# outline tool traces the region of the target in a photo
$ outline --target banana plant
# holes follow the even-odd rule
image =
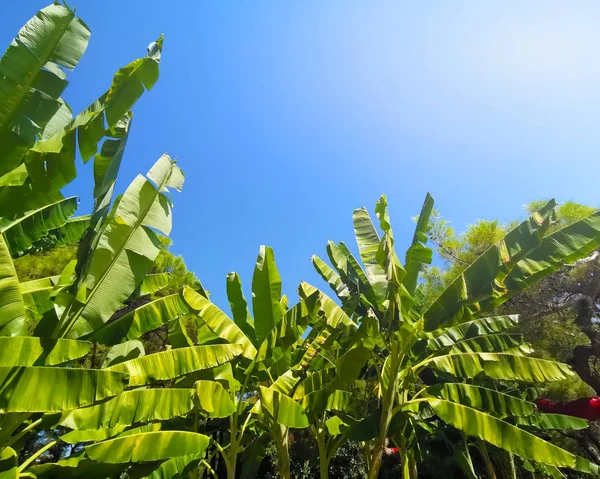
[[[43,337],[5,337],[1,359],[6,374],[0,378],[0,408],[4,412],[0,445],[4,447],[19,445],[27,435],[40,428],[58,426],[71,430],[37,452],[16,468],[20,475],[30,471],[39,477],[56,477],[119,473],[129,471],[136,474],[165,475],[197,467],[203,459],[209,440],[208,436],[192,431],[160,431],[162,422],[188,418],[195,410],[199,388],[163,387],[202,371],[224,366],[243,352],[238,344],[188,344],[146,356],[140,341],[127,340],[128,330],[121,328],[128,314],[106,325],[125,300],[138,290],[153,291],[160,288],[165,279],[156,275],[147,275],[158,252],[159,243],[155,230],[168,234],[171,228],[171,200],[169,189],[182,189],[183,173],[167,155],[163,155],[145,176],[139,175],[122,195],[115,200],[110,211],[102,212],[103,204],[98,204],[91,216],[99,218],[80,245],[77,263],[68,265],[61,277],[35,280],[22,286],[15,280],[24,303],[42,317],[35,331],[49,333]],[[102,370],[91,370],[68,367],[89,352],[92,344],[84,339],[93,337],[97,332],[100,340],[113,345],[106,356]],[[39,466],[34,465],[35,459],[57,442],[64,444],[93,443],[78,453],[58,462]],[[173,316],[161,317],[158,325],[189,311],[180,299],[167,312]],[[139,308],[129,315],[132,320],[140,315]],[[8,253],[5,265],[13,266]],[[150,311],[153,302],[143,306]],[[10,323],[23,321],[21,316]],[[146,450],[152,444],[152,453]]]
[[[213,418],[224,418],[228,424],[224,426],[223,443],[213,441],[226,466],[228,478],[235,479],[240,455],[248,459],[244,464],[244,469],[259,465],[262,456],[259,452],[266,432],[271,437],[277,447],[281,477],[289,478],[288,429],[308,427],[306,412],[290,394],[303,375],[310,359],[321,347],[310,334],[306,339],[301,338],[311,324],[302,302],[288,309],[286,299],[281,290],[281,281],[272,248],[262,246],[258,256],[252,282],[252,316],[244,296],[239,275],[231,272],[227,277],[227,293],[232,313],[233,320],[204,296],[187,287],[183,293],[183,298],[190,311],[197,315],[200,329],[206,328],[211,334],[206,338],[237,345],[242,348],[242,352],[229,369],[215,371],[209,376],[198,375],[196,386],[199,406],[209,424]]]
[[[568,227],[547,235],[553,216],[554,201],[550,202],[520,224],[473,262],[429,305],[424,304],[417,275],[432,261],[432,251],[426,245],[426,233],[433,204],[431,196],[427,195],[403,266],[397,254],[385,196],[380,197],[375,209],[382,235],[378,232],[365,208],[354,211],[353,220],[362,266],[345,244],[329,242],[327,252],[333,268],[315,255],[312,262],[319,273],[329,284],[341,302],[341,309],[360,326],[355,340],[369,339],[362,345],[371,352],[364,362],[360,380],[375,380],[376,387],[368,416],[362,418],[339,414],[328,420],[329,433],[365,441],[370,478],[377,478],[385,446],[392,440],[399,448],[405,477],[416,477],[419,458],[418,427],[434,420],[440,420],[472,437],[479,438],[526,460],[556,468],[569,468],[596,474],[599,467],[547,442],[521,427],[528,418],[538,424],[540,414],[533,404],[502,390],[502,382],[511,381],[536,384],[566,379],[575,373],[565,364],[529,357],[531,350],[519,336],[505,332],[519,319],[515,316],[489,316],[494,308],[563,265],[584,256],[600,245],[600,211]],[[483,387],[482,379],[497,386]]]
[[[106,154],[123,135],[122,121],[129,122],[131,118],[130,109],[145,90],[150,90],[158,79],[162,37],[148,46],[148,54],[118,70],[109,89],[88,107],[74,118],[71,108],[61,95],[68,85],[67,73],[75,68],[88,46],[90,31],[86,24],[67,5],[56,2],[41,10],[22,27],[0,60],[0,156],[3,160],[0,169],[0,216],[3,223],[10,223],[64,199],[59,191],[76,178],[77,172],[75,163],[77,151],[85,162],[94,157],[95,190],[106,188],[110,177],[114,180],[120,161],[120,155]],[[100,153],[96,155],[99,145],[106,137]]]
[[[93,346],[84,338],[98,330],[136,289],[150,290],[160,283],[157,278],[144,279],[158,251],[155,229],[167,235],[171,228],[171,199],[168,188],[181,189],[184,175],[168,156],[162,156],[146,177],[138,176],[125,193],[113,202],[113,191],[132,119],[130,109],[145,90],[151,89],[157,79],[163,37],[150,45],[148,55],[118,70],[108,91],[75,118],[61,95],[67,85],[66,71],[75,68],[88,43],[89,29],[68,6],[56,3],[42,10],[24,26],[0,61],[2,107],[0,114],[3,165],[0,182],[0,264],[3,280],[0,292],[0,450],[3,459],[1,474],[22,475],[51,444],[36,452],[22,464],[15,463],[16,453],[30,434],[53,425],[56,418],[69,411],[87,410],[99,401],[122,401],[121,394],[153,378],[164,378],[215,366],[237,357],[237,347],[224,345],[185,349],[161,357],[158,367],[143,357],[119,356],[115,350],[102,370],[90,370],[78,366]],[[59,276],[20,283],[11,258],[30,251],[78,239],[83,235],[77,259]],[[59,190],[76,177],[75,160],[77,150],[85,162],[94,156],[95,206],[91,216],[71,218],[77,207],[77,198],[63,198]],[[157,457],[151,458],[135,453],[114,467],[122,469],[137,461],[157,461],[160,468],[178,468],[185,448],[177,446],[189,438],[155,431],[138,430],[132,441],[146,441],[141,434],[152,433]],[[68,458],[65,471],[78,469],[74,464],[110,463],[116,447],[107,444]],[[209,439],[194,435],[189,450],[198,456]],[[111,433],[95,432],[110,439],[118,434],[134,436],[118,422]],[[49,466],[44,474],[55,475],[60,466]],[[33,337],[28,335],[32,323],[36,327]],[[120,448],[128,442],[115,440]],[[73,434],[87,434],[76,429]]]

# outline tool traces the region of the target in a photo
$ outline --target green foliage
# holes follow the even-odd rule
[[[381,280],[359,272],[357,263],[344,248],[330,255],[335,271],[329,271],[321,261],[315,261],[316,269],[337,293],[344,311],[353,311],[353,317],[367,332],[367,324],[375,319],[379,327],[378,340],[367,343],[374,354],[366,358],[360,379],[375,383],[370,387],[378,393],[366,410],[371,412],[354,419],[337,415],[335,426],[328,429],[336,437],[344,434],[368,442],[369,477],[376,477],[381,467],[386,440],[391,436],[401,451],[403,475],[414,478],[418,462],[417,426],[431,431],[441,427],[439,420],[526,459],[544,463],[551,467],[567,467],[585,471],[596,471],[596,466],[563,450],[554,450],[554,446],[535,436],[527,436],[503,417],[535,415],[535,407],[520,400],[513,389],[512,396],[499,393],[511,382],[548,383],[574,377],[567,365],[528,357],[529,347],[521,344],[520,336],[505,334],[504,329],[516,323],[501,318],[479,319],[550,272],[562,261],[571,262],[586,255],[599,239],[600,227],[595,220],[595,211],[562,230],[549,231],[555,216],[553,201],[545,203],[526,220],[507,228],[494,221],[480,222],[458,238],[444,221],[431,224],[429,233],[438,243],[442,254],[455,261],[453,270],[433,272],[435,291],[416,290],[413,298],[404,290],[406,272],[399,263],[389,218],[383,197],[375,208],[384,234],[376,256],[386,275],[386,294],[384,302],[369,293],[369,282]],[[363,208],[354,217],[358,245],[365,241],[367,220]],[[355,340],[359,345],[367,338],[358,331]],[[451,383],[457,381],[473,381],[473,386]],[[317,432],[317,442],[325,439]],[[436,383],[437,387],[422,387]],[[321,306],[321,314],[328,314]],[[478,386],[492,384],[491,388]]]
[[[163,37],[150,45],[147,55],[118,70],[107,92],[75,118],[61,96],[66,69],[73,69],[86,48],[90,30],[68,7],[53,3],[28,22],[0,62],[0,153],[5,158],[0,184],[0,476],[200,478],[204,475],[306,477],[415,477],[433,463],[475,478],[483,464],[493,474],[488,449],[555,476],[561,467],[596,474],[599,466],[544,439],[549,430],[583,431],[586,421],[540,413],[529,400],[548,383],[574,388],[574,371],[549,357],[569,357],[569,348],[585,345],[571,317],[557,310],[545,315],[555,321],[543,331],[532,322],[521,327],[543,350],[535,357],[521,335],[507,332],[519,319],[499,309],[512,307],[528,288],[531,294],[556,296],[556,290],[530,287],[600,246],[600,213],[570,202],[556,209],[553,201],[530,205],[531,215],[521,222],[505,226],[497,221],[480,221],[458,236],[433,208],[433,198],[427,194],[403,265],[397,252],[385,195],[376,203],[377,228],[364,207],[352,215],[359,256],[355,257],[343,242],[327,244],[331,265],[313,256],[317,271],[332,288],[339,302],[304,281],[298,288],[299,301],[291,305],[284,291],[272,248],[261,246],[254,268],[251,301],[245,300],[240,276],[231,272],[226,281],[232,317],[213,304],[196,276],[188,271],[182,258],[169,252],[173,195],[183,187],[184,174],[168,155],[162,155],[146,175],[138,175],[121,196],[112,197],[131,123],[131,105],[157,81]],[[76,152],[86,161],[94,158],[94,207],[90,216],[70,218],[78,205],[74,198],[63,199],[60,189],[76,177]],[[561,279],[570,288],[593,275],[590,269],[579,265]],[[427,240],[432,240],[448,264],[445,270],[428,268],[434,257]],[[551,340],[563,322],[571,326],[562,343]],[[444,441],[447,449],[441,457],[427,458]]]
[[[60,275],[70,261],[75,259],[77,251],[77,245],[72,244],[19,257],[14,262],[15,268],[20,281],[24,282],[30,280]]]

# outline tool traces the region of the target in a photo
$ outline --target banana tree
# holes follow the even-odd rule
[[[418,220],[414,237],[402,266],[397,255],[385,195],[379,200],[375,210],[383,233],[381,237],[364,207],[354,212],[354,227],[363,268],[344,243],[329,243],[327,249],[333,268],[317,257],[313,257],[314,266],[332,288],[342,304],[341,309],[359,324],[371,353],[365,361],[362,379],[376,378],[376,391],[369,416],[361,419],[338,415],[328,423],[332,434],[346,434],[367,443],[369,478],[377,478],[385,445],[392,440],[400,450],[405,477],[415,477],[419,459],[418,426],[434,419],[442,421],[472,437],[479,438],[524,459],[552,467],[567,468],[596,473],[597,466],[549,443],[522,428],[517,418],[527,417],[539,419],[539,413],[533,404],[502,391],[500,381],[515,381],[534,384],[565,379],[575,374],[567,365],[529,357],[530,348],[522,344],[522,338],[504,331],[518,320],[515,316],[490,317],[485,314],[562,265],[585,255],[600,245],[600,213],[596,212],[567,228],[546,235],[552,218],[554,202],[550,202],[519,225],[477,259],[429,305],[423,304],[418,275],[432,260],[432,252],[426,245],[426,230],[434,202],[428,194]],[[497,385],[492,388],[481,386],[482,379]]]
[[[24,26],[0,61],[3,106],[0,115],[3,167],[0,183],[0,254],[3,283],[0,289],[0,335],[2,354],[0,361],[0,448],[10,464],[16,456],[11,451],[20,446],[30,433],[49,425],[44,416],[90,405],[119,395],[127,386],[131,375],[126,370],[88,370],[77,367],[81,359],[89,353],[91,342],[64,338],[82,336],[72,329],[98,328],[141,283],[157,251],[154,228],[168,234],[171,222],[171,199],[163,193],[170,187],[180,189],[183,179],[181,172],[167,156],[161,158],[146,178],[138,177],[124,195],[118,199],[109,214],[114,186],[131,122],[130,108],[146,89],[150,89],[157,80],[162,38],[149,47],[148,55],[119,70],[109,90],[73,120],[70,108],[60,96],[67,84],[65,71],[75,67],[87,45],[90,30],[68,7],[56,3],[43,9]],[[78,239],[87,229],[76,263],[71,264],[61,276],[19,283],[11,258],[38,248]],[[77,148],[85,162],[94,156],[95,208],[91,217],[70,218],[77,207],[77,198],[63,198],[59,190],[76,177],[75,158]],[[216,352],[192,355],[198,368],[213,365]],[[45,448],[21,465],[7,469],[21,474]],[[35,323],[35,337],[28,336],[28,322]],[[219,361],[235,356],[236,351],[229,351]],[[99,144],[105,137],[100,153],[96,154]]]
[[[75,68],[87,48],[91,30],[67,5],[56,2],[41,10],[23,26],[0,60],[0,154],[3,161],[0,170],[0,216],[6,222],[17,220],[24,215],[64,199],[59,190],[75,179],[77,173],[75,162],[77,151],[85,163],[94,156],[94,172],[96,179],[96,189],[105,188],[97,177],[115,177],[120,161],[120,155],[106,155],[114,144],[111,139],[121,140],[123,134],[121,122],[129,122],[131,117],[129,110],[146,89],[150,90],[158,79],[162,37],[149,46],[147,57],[140,58],[118,70],[109,89],[88,107],[74,118],[70,106],[61,96],[68,84],[67,73]],[[101,153],[97,155],[98,145],[106,138]]]
[[[288,434],[289,428],[303,428],[308,426],[306,414],[302,406],[289,395],[292,389],[300,380],[310,359],[321,347],[310,334],[305,341],[302,337],[311,323],[301,302],[287,309],[287,300],[281,291],[281,283],[272,248],[262,246],[260,250],[253,276],[252,287],[252,316],[243,294],[241,281],[236,272],[227,275],[227,292],[232,312],[233,320],[205,297],[189,288],[184,289],[183,298],[189,309],[197,315],[200,329],[206,328],[215,340],[238,345],[242,348],[242,353],[232,364],[232,369],[215,371],[209,376],[198,375],[197,387],[199,405],[208,420],[218,417],[229,419],[223,435],[224,443],[214,442],[222,457],[230,479],[236,477],[238,458],[242,455],[249,459],[243,464],[246,468],[257,466],[262,458],[260,451],[264,433],[270,435],[277,448],[281,477],[289,477]],[[214,391],[219,391],[222,405],[227,404],[225,409],[215,407]]]

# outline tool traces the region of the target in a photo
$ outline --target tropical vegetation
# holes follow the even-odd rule
[[[290,447],[300,439],[311,446],[318,457],[318,470],[304,474],[338,477],[336,461],[342,454],[362,455],[367,478],[384,477],[391,461],[403,477],[462,475],[468,477],[556,477],[574,473],[599,474],[595,456],[555,440],[554,431],[583,431],[589,426],[584,419],[540,412],[533,401],[553,387],[582,379],[595,386],[590,357],[597,355],[592,305],[599,292],[593,271],[600,242],[600,210],[557,206],[553,200],[532,205],[527,219],[504,228],[482,223],[472,236],[457,237],[440,218],[427,194],[408,251],[399,255],[385,195],[375,205],[376,226],[365,207],[355,210],[352,217],[359,257],[343,242],[326,244],[328,262],[314,255],[313,266],[333,292],[330,297],[319,286],[301,282],[295,303],[285,296],[273,249],[261,245],[252,277],[250,302],[244,296],[241,278],[235,271],[225,278],[230,313],[221,310],[182,260],[169,253],[174,194],[184,186],[184,173],[166,153],[143,175],[138,175],[120,196],[113,192],[132,123],[132,107],[158,80],[163,37],[150,44],[146,55],[119,69],[107,91],[76,116],[61,96],[90,39],[89,27],[68,6],[54,2],[26,23],[0,60],[0,408],[0,478],[38,477],[135,478],[255,477],[266,474],[264,457],[272,458],[273,468],[282,479],[293,476]],[[577,323],[592,344],[580,343],[570,365],[553,360],[548,344],[540,341],[544,354],[535,353],[517,313],[528,294],[552,299],[543,316],[574,310]],[[89,215],[77,216],[78,198],[64,198],[60,190],[77,178],[77,160],[94,162],[93,210]],[[586,287],[574,301],[575,279],[562,271],[570,264]],[[443,272],[430,267],[434,256],[431,241],[449,265]],[[565,275],[562,294],[544,290],[557,274]]]

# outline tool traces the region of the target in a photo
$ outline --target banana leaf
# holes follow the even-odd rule
[[[431,331],[470,319],[468,307],[490,298],[501,296],[505,289],[503,282],[517,263],[541,245],[556,203],[552,200],[539,210],[512,230],[503,238],[487,250],[462,272],[434,301],[424,313],[424,326],[426,331]]]
[[[538,383],[565,380],[575,375],[571,368],[565,364],[552,361],[503,353],[456,353],[433,358],[426,362],[436,369],[451,374],[456,377],[473,378],[483,375],[493,379],[506,380],[514,380]]]
[[[428,399],[428,403],[439,417],[445,422],[464,432],[468,435],[479,438],[520,457],[557,467],[565,467],[589,473],[597,474],[599,470],[598,466],[582,458],[576,456],[534,435],[516,427],[502,420],[472,408],[456,403],[439,399]]]
[[[195,383],[195,390],[194,399],[199,409],[206,412],[210,418],[226,417],[232,415],[236,408],[236,404],[232,400],[229,394],[220,383],[213,381],[200,380]]]
[[[183,388],[158,388],[156,389],[138,389],[124,392],[113,398],[99,404],[64,412],[58,422],[61,426],[72,429],[83,430],[114,428],[120,426],[127,427],[132,425],[150,421],[163,421],[189,414],[193,409],[192,395],[194,390]]]
[[[280,300],[281,298],[281,280],[275,262],[273,250],[269,247],[261,246],[254,271],[252,283],[252,304],[254,316],[254,323],[257,342],[262,343],[264,339],[268,336],[277,324],[282,320],[284,313]]]
[[[71,340],[19,336],[15,337],[0,337],[0,367],[21,366],[53,366],[63,364],[84,357],[89,351],[92,344],[88,342]]]
[[[432,262],[433,254],[432,250],[426,246],[427,238],[426,234],[431,214],[433,210],[434,200],[428,192],[418,218],[411,246],[407,249],[405,261],[406,276],[403,283],[409,293],[413,294],[417,286],[419,273],[424,270],[426,266]]]
[[[231,344],[238,344],[242,349],[242,355],[253,360],[257,353],[256,349],[250,340],[238,326],[221,310],[208,299],[203,296],[192,289],[186,286],[183,292],[183,297],[189,309],[197,314],[204,324],[219,337],[224,339]]]
[[[145,304],[122,316],[107,323],[102,327],[95,331],[89,338],[109,346],[120,343],[123,339],[130,340],[138,338],[145,333],[161,326],[166,322],[175,318],[181,315],[188,314],[189,310],[179,294],[173,294],[155,300]]]
[[[497,417],[517,416],[528,417],[536,414],[537,409],[533,403],[524,400],[507,394],[490,389],[470,384],[456,383],[446,383],[444,384],[431,386],[427,388],[428,393],[437,397],[473,408],[485,411]]]
[[[126,376],[118,372],[103,370],[92,370],[56,367],[0,367],[0,413],[13,412],[58,412],[90,405],[96,402],[107,399],[122,392],[126,381]]]
[[[362,262],[365,268],[365,272],[369,282],[373,289],[374,295],[380,304],[385,299],[388,283],[385,272],[378,262],[376,257],[380,244],[380,239],[378,234],[366,209],[363,207],[353,211],[353,223],[355,235]]]
[[[159,381],[177,378],[193,372],[211,368],[230,361],[242,353],[242,348],[238,345],[210,345],[206,346],[199,346],[169,350],[126,361],[109,368],[106,370],[129,374],[129,386],[141,386]]]

